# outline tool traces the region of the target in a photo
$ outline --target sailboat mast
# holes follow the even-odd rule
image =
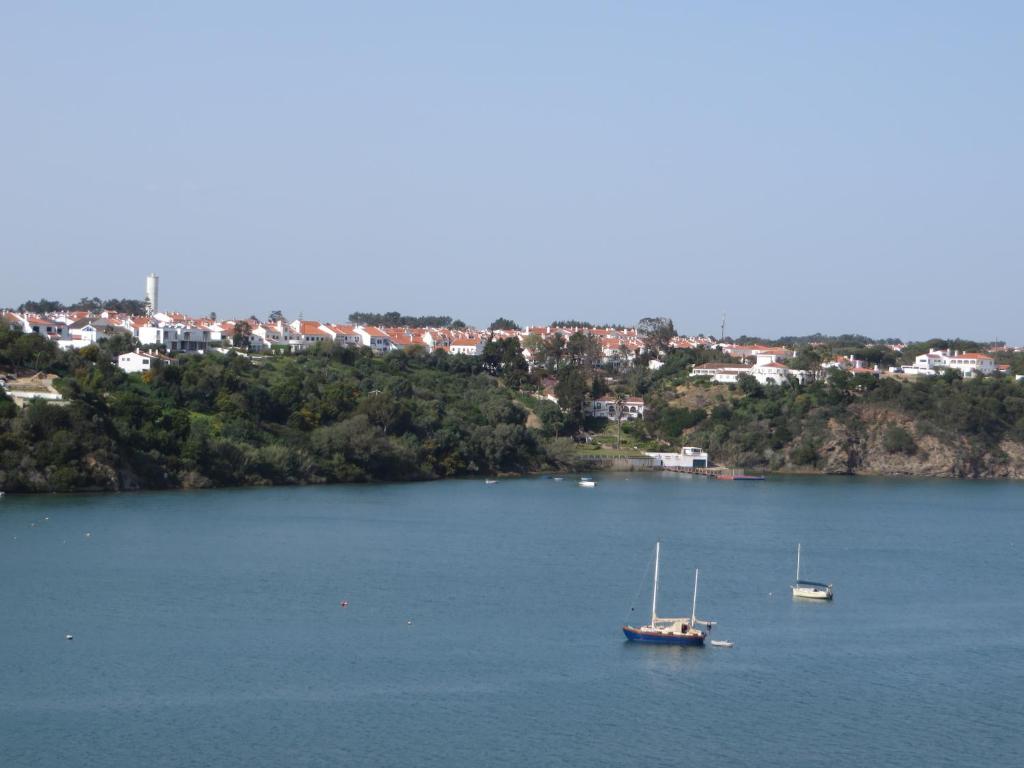
[[[699,572],[699,568],[695,570],[695,577],[692,608],[690,626],[693,627],[696,621],[696,606],[698,582]]]
[[[659,575],[660,541],[656,543],[654,578],[652,600],[651,626],[654,625],[656,618],[656,606],[658,589]]]
[[[800,578],[800,543],[798,543],[797,560],[796,581],[799,582]]]

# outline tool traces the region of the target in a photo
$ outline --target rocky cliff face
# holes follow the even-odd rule
[[[906,475],[908,476],[1024,479],[1024,445],[1006,439],[993,447],[980,447],[963,437],[946,438],[930,434],[922,434],[911,420],[902,414],[877,408],[857,408],[852,425],[830,420],[818,453],[817,471],[830,474]],[[891,427],[899,427],[913,439],[912,447],[896,451],[887,446],[886,436]],[[787,462],[783,469],[809,471],[811,467],[800,467]]]

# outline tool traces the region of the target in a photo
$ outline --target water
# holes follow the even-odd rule
[[[544,479],[355,487],[328,487],[2,499],[0,507],[0,766],[619,766],[630,763],[784,766],[1024,765],[1024,485],[1011,483],[820,478],[729,484],[675,475],[601,475],[596,490]],[[698,614],[721,621],[711,637],[735,641],[734,649],[644,647],[623,642],[621,623],[646,619],[649,603],[648,569],[655,539],[662,539],[662,613],[688,614],[694,566],[702,568]],[[802,541],[804,576],[835,583],[834,603],[794,602],[789,593],[797,540]]]

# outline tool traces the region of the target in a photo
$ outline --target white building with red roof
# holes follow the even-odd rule
[[[453,339],[448,349],[450,354],[476,356],[481,355],[485,346],[485,342],[482,336],[466,335],[461,337]]]
[[[360,338],[361,345],[367,347],[377,354],[382,354],[399,348],[398,344],[383,330],[375,326],[355,325],[355,331]]]
[[[360,335],[357,333],[354,325],[334,324],[324,324],[319,327],[337,346],[360,346],[362,342]]]
[[[33,333],[54,341],[58,341],[69,338],[67,326],[65,322],[48,318],[44,316],[29,314],[14,315],[20,323],[21,330],[26,333]]]
[[[966,352],[948,349],[944,350],[930,348],[928,352],[917,356],[912,366],[904,366],[903,373],[910,375],[933,375],[941,370],[950,369],[961,371],[965,377],[972,377],[976,375],[990,375],[998,371],[993,357],[984,353]]]

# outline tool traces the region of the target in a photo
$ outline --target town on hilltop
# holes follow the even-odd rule
[[[1003,343],[942,339],[914,342],[856,336],[759,338],[679,334],[670,318],[646,317],[630,327],[569,320],[525,327],[500,316],[484,329],[448,317],[352,312],[346,321],[269,316],[226,319],[167,311],[158,304],[158,277],[148,276],[145,301],[84,299],[69,307],[43,299],[0,311],[0,484],[11,490],[55,490],[421,479],[477,474],[561,470],[609,460],[699,469],[730,467],[762,471],[1024,477],[1024,353]]]
[[[670,321],[653,330],[661,336],[654,350],[650,332],[638,327],[599,327],[574,321],[552,325],[521,328],[504,318],[487,329],[474,329],[458,321],[443,325],[383,325],[351,321],[364,313],[353,313],[349,323],[298,318],[289,321],[279,310],[263,321],[255,317],[221,321],[214,316],[193,317],[180,312],[159,310],[157,275],[147,276],[145,302],[135,302],[146,311],[138,314],[101,308],[39,312],[0,310],[0,320],[10,328],[54,340],[60,349],[83,349],[105,338],[121,337],[121,345],[133,348],[118,356],[118,367],[134,374],[171,361],[175,355],[234,351],[250,355],[292,354],[306,352],[317,344],[366,348],[377,354],[413,348],[456,355],[480,356],[489,340],[518,339],[523,357],[532,370],[553,343],[580,334],[594,342],[599,364],[614,368],[658,352],[646,364],[657,370],[666,351],[674,349],[701,349],[718,351],[721,359],[694,365],[690,374],[718,383],[735,383],[746,374],[762,385],[811,382],[839,369],[855,375],[906,378],[936,375],[947,370],[959,371],[964,377],[1011,373],[1009,364],[997,364],[994,353],[1019,351],[1001,344],[985,351],[928,347],[906,363],[896,360],[909,345],[898,342],[884,344],[893,354],[889,366],[844,354],[814,361],[797,361],[798,353],[795,348],[759,343],[738,343],[721,337],[676,335]],[[396,312],[378,316],[399,318]],[[606,403],[596,408],[607,414]]]

